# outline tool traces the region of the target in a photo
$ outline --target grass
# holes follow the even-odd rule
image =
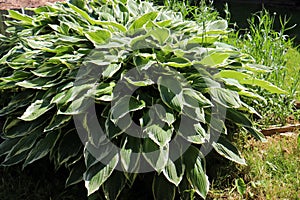
[[[279,199],[300,199],[299,189],[300,191],[300,151],[299,144],[297,141],[297,137],[299,137],[299,132],[295,132],[290,136],[284,136],[276,135],[268,138],[268,143],[261,143],[249,138],[244,135],[238,139],[238,143],[243,150],[242,153],[247,161],[247,166],[239,166],[232,163],[228,163],[227,168],[223,167],[220,171],[226,175],[230,171],[231,176],[227,177],[223,176],[213,180],[213,184],[208,199],[219,199],[223,198],[230,199],[268,199],[272,200]],[[242,178],[246,184],[246,188],[243,195],[239,194],[234,181],[239,178]]]
[[[296,49],[298,48],[289,48],[285,56],[286,64],[286,69],[287,73],[289,76],[284,80],[283,87],[284,88],[290,91],[288,92],[293,95],[299,102],[300,100],[300,54],[299,50]]]
[[[289,19],[271,14],[267,10],[263,10],[253,15],[248,21],[250,27],[246,30],[238,30],[235,32],[230,33],[228,42],[237,47],[242,51],[250,55],[255,59],[257,63],[270,67],[270,72],[256,75],[263,78],[277,86],[287,91],[287,95],[278,95],[270,94],[264,91],[258,90],[256,91],[265,97],[267,101],[266,105],[261,102],[253,103],[253,107],[257,110],[259,110],[263,118],[259,123],[262,126],[279,125],[283,125],[287,123],[287,120],[290,116],[299,117],[299,112],[294,110],[294,102],[299,99],[300,83],[300,54],[296,47],[293,46],[293,39],[291,39],[284,33],[288,30],[294,27],[289,24]],[[281,25],[281,31],[274,31],[274,24],[277,19]],[[230,13],[226,15],[230,17]]]
[[[249,189],[256,193],[257,197],[263,199],[299,199],[300,181],[300,150],[297,146],[297,135],[295,132],[293,136],[281,136],[277,135],[273,137],[268,137],[268,144],[254,142],[253,139],[249,141],[246,147],[245,154],[249,166],[245,168],[246,176],[244,178],[251,182]]]
[[[256,141],[248,137],[243,133],[235,138],[236,145],[239,146],[247,162],[247,166],[238,166],[232,163],[222,164],[217,171],[217,175],[212,181],[212,189],[208,199],[300,199],[300,152],[299,131],[290,137],[277,135],[268,138],[268,143],[263,143]],[[257,121],[257,125],[261,128],[267,127],[271,125],[282,125],[288,123],[299,123],[300,119],[300,110],[296,110],[294,106],[294,101],[299,100],[300,82],[300,54],[297,48],[293,46],[293,41],[286,36],[285,32],[288,28],[288,20],[285,18],[277,18],[281,21],[282,28],[280,32],[274,31],[273,26],[276,18],[267,11],[263,10],[252,17],[249,21],[249,29],[232,33],[228,36],[231,44],[254,57],[258,63],[271,67],[271,72],[266,74],[258,74],[279,87],[287,91],[287,95],[272,95],[260,90],[256,91],[267,98],[267,105],[259,102],[254,104],[255,109],[259,111],[263,118]],[[245,183],[245,191],[241,194],[238,190],[238,186],[236,182],[240,177]]]

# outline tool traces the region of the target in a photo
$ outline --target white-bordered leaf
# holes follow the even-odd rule
[[[157,18],[158,12],[156,11],[152,11],[154,12],[150,12],[145,14],[141,16],[133,22],[130,26],[128,30],[131,31],[136,31],[138,29],[142,28],[147,22],[152,21]]]
[[[203,166],[204,158],[201,152],[196,148],[192,146],[190,146],[183,156],[184,160],[184,162],[186,165],[186,175],[189,182],[197,193],[199,195],[203,198],[205,199],[209,189],[209,181],[207,176],[205,173],[204,169],[205,167]]]
[[[222,88],[210,88],[209,91],[211,98],[223,106],[228,108],[229,107],[237,108],[241,107],[242,102],[241,101],[237,92],[228,89]]]
[[[45,127],[44,132],[46,132],[51,131],[56,129],[61,128],[66,125],[67,125],[67,124],[72,118],[72,116],[60,115],[54,115],[51,121],[48,125],[48,126]]]
[[[161,147],[163,147],[167,145],[171,140],[172,136],[172,130],[170,129],[166,130],[166,131],[164,130],[159,126],[155,124],[144,129],[144,131],[148,136],[151,140]]]
[[[145,139],[143,147],[143,153],[142,153],[147,162],[159,173],[162,171],[167,164],[169,157],[169,146],[160,147],[157,145],[151,140],[147,138],[148,139]]]
[[[160,93],[161,98],[166,105],[175,110],[180,112],[182,110],[183,106],[182,88],[181,83],[176,79],[171,77],[165,76],[167,77],[159,77],[157,84],[158,84],[158,88]]]
[[[114,121],[114,122],[128,114],[130,112],[140,110],[144,108],[145,106],[145,102],[143,101],[141,101],[132,96],[127,95],[118,99],[114,104],[111,109],[111,114],[110,116],[112,121]]]
[[[219,154],[232,161],[242,165],[246,165],[245,159],[241,157],[240,153],[235,146],[225,139],[226,138],[220,137],[217,142],[213,142],[212,146]]]
[[[164,176],[168,179],[168,181],[172,183],[177,187],[180,183],[183,177],[185,170],[185,166],[181,157],[174,162],[173,161],[169,159],[167,164],[163,171]]]
[[[97,174],[93,176],[90,180],[85,180],[85,185],[88,191],[88,196],[89,196],[98,190],[100,186],[102,186],[104,182],[108,179],[114,170],[118,163],[119,159],[119,155],[117,153],[110,161],[107,165],[100,164],[101,166],[98,170]]]
[[[50,102],[43,100],[37,100],[31,104],[26,110],[20,118],[21,120],[28,121],[32,121],[36,119],[45,113],[49,110],[54,107],[54,104],[50,104]]]
[[[62,133],[65,135],[61,138],[58,148],[58,151],[57,162],[61,165],[66,162],[70,159],[76,156],[82,148],[83,145],[77,133],[73,128],[66,133]]]
[[[59,132],[51,132],[49,133],[34,146],[29,153],[23,165],[23,168],[37,160],[41,159],[42,158],[48,154],[51,149],[55,144],[60,135]]]

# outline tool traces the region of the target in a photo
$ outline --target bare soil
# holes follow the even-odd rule
[[[65,1],[63,0],[0,0],[0,10],[17,9],[24,8],[28,8],[37,7],[45,5],[49,2],[49,3],[53,3],[59,1]]]

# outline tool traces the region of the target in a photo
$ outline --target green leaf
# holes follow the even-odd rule
[[[190,106],[191,107],[197,108],[199,107],[201,108],[206,107],[210,107],[214,105],[200,92],[191,88],[184,88],[183,91],[183,95],[185,102],[185,104]]]
[[[267,140],[263,134],[254,128],[250,127],[245,127],[246,130],[257,139],[263,142],[266,142]]]
[[[71,4],[69,4],[67,5],[77,13],[79,14],[84,18],[90,23],[93,25],[108,26],[112,26],[118,29],[123,32],[125,32],[127,29],[122,25],[118,23],[114,22],[102,21],[96,20],[90,17],[88,13],[87,13],[83,10]]]
[[[121,165],[125,172],[134,173],[135,173],[139,166],[140,158],[140,153],[136,154],[141,151],[141,140],[138,138],[130,137],[126,137],[125,141],[120,151],[120,159]],[[132,176],[131,178],[130,174],[126,173],[125,175],[128,180],[131,181]]]
[[[221,53],[215,52],[217,53],[213,53],[203,58],[200,62],[200,64],[212,67],[221,66],[225,64],[227,60],[230,56],[230,54],[228,53]]]
[[[11,166],[19,163],[23,161],[26,157],[29,151],[30,150],[25,150],[15,155],[11,156],[7,155],[5,159],[2,163],[1,166]]]
[[[71,102],[77,99],[81,99],[77,97],[79,96],[88,93],[88,91],[94,87],[94,84],[81,84],[83,85],[73,86],[72,84],[72,86],[67,92],[63,90],[59,93],[54,96],[51,101],[51,103],[54,103],[58,105],[58,106],[63,105],[67,103]]]
[[[207,31],[216,30],[226,30],[228,26],[228,22],[225,20],[213,20],[215,21],[210,21],[212,22],[208,23],[207,28],[206,26]]]
[[[132,96],[127,95],[118,99],[111,108],[111,113],[110,117],[113,122],[115,122],[126,115],[130,112],[140,110],[144,108],[146,106],[144,101],[141,101]]]
[[[148,34],[158,41],[160,45],[163,45],[169,37],[170,35],[170,31],[168,29],[164,28],[159,28],[157,27],[148,32]]]
[[[98,29],[100,30],[86,32],[85,35],[95,46],[96,48],[99,44],[103,44],[107,42],[111,37],[111,33],[108,31],[104,29]]]
[[[14,138],[12,139],[7,139],[1,142],[0,145],[0,156],[4,155],[9,153],[12,148],[18,143],[19,139],[20,138]]]
[[[117,200],[121,192],[126,185],[126,179],[123,172],[121,172],[117,170],[115,170],[111,175],[103,184],[103,191],[106,199],[109,200]]]
[[[57,162],[61,165],[66,162],[70,159],[77,155],[80,150],[82,150],[83,143],[82,145],[81,141],[77,133],[73,128],[71,131],[70,129],[67,133],[63,133],[64,135],[62,139],[61,139],[58,147],[58,151]]]
[[[244,84],[256,86],[258,86],[272,93],[274,93],[283,94],[287,92],[279,88],[271,83],[267,81],[258,79],[248,74],[232,70],[222,70],[222,71],[215,75],[215,77],[230,78],[235,79],[239,81],[239,83]]]
[[[82,181],[83,179],[83,173],[84,173],[86,169],[84,163],[80,161],[76,162],[72,167],[72,170],[71,170],[69,175],[66,181],[66,187],[76,184]]]
[[[30,16],[25,15],[21,14],[20,13],[13,10],[9,10],[8,13],[9,11],[9,17],[22,21],[24,24],[31,25],[33,20]]]
[[[85,181],[85,185],[88,191],[88,196],[89,196],[97,191],[102,184],[109,178],[117,165],[119,160],[119,157],[117,153],[110,161],[107,165],[102,165],[102,166],[97,173],[97,174],[90,179]]]
[[[29,151],[33,146],[38,138],[42,133],[42,129],[40,128],[39,128],[32,133],[21,138],[13,147],[9,153],[6,157],[2,164],[2,165],[7,166],[8,166],[19,163],[20,162],[25,159]]]
[[[177,188],[180,183],[183,177],[185,169],[185,164],[184,166],[182,158],[180,158],[174,162],[173,161],[169,159],[167,164],[165,168],[163,169],[163,173],[165,177],[168,181],[172,183],[173,183]]]
[[[287,92],[284,90],[283,90],[269,82],[264,80],[256,79],[245,79],[240,81],[241,84],[245,84],[258,86],[272,93],[282,94],[286,94]]]
[[[7,138],[13,138],[20,137],[31,134],[37,130],[38,129],[44,126],[44,125],[47,121],[47,119],[45,117],[44,119],[40,118],[31,122],[26,122],[22,120],[16,119],[11,120],[7,120],[4,126],[3,133],[4,131],[4,136]]]
[[[163,63],[164,66],[168,66],[176,68],[183,68],[191,66],[192,64],[189,60],[181,57],[175,57],[177,58],[173,58],[169,60],[165,63]]]
[[[223,106],[229,108],[237,108],[241,107],[242,102],[241,101],[237,92],[228,89],[222,88],[209,88],[209,92],[211,96],[211,98]]]
[[[160,93],[161,98],[166,105],[175,110],[179,112],[181,111],[183,107],[182,88],[181,84],[178,80],[171,77],[165,76],[167,77],[159,77],[157,84],[158,84],[158,88]]]
[[[53,46],[53,43],[52,42],[44,41],[35,40],[31,39],[25,38],[25,40],[27,43],[27,45],[33,49],[43,49],[49,47],[49,48]]]
[[[235,180],[235,185],[237,188],[238,193],[242,196],[245,194],[246,194],[246,190],[247,188],[246,184],[245,184],[243,179],[241,178],[239,178]]]
[[[239,152],[235,146],[223,137],[220,137],[218,140],[218,142],[213,142],[212,146],[219,154],[232,161],[242,165],[246,165],[245,159],[241,157]]]
[[[198,108],[186,106],[185,105],[182,112],[186,115],[192,119],[196,120],[197,121],[205,123],[205,117],[204,110],[203,108],[199,108],[198,106]]]
[[[142,28],[147,22],[155,20],[158,14],[158,12],[154,11],[152,12],[150,12],[143,15],[134,21],[130,26],[128,30],[132,32],[137,30],[138,29]]]
[[[87,108],[93,103],[91,99],[92,98],[90,98],[83,96],[71,102],[67,108],[65,110],[61,108],[58,110],[57,115],[75,115],[80,114],[86,112]]]
[[[143,146],[143,153],[142,153],[147,162],[159,173],[164,169],[167,164],[169,155],[169,148],[168,146],[160,147],[156,145],[153,141],[147,138],[144,143]]]
[[[188,141],[195,144],[201,144],[205,143],[207,136],[205,135],[207,135],[206,131],[202,128],[201,124],[200,124],[192,119],[185,116],[182,116],[181,121],[181,123],[178,131],[179,135],[186,139]]]
[[[184,162],[186,165],[186,175],[189,182],[197,193],[199,195],[203,198],[205,199],[209,189],[209,182],[208,177],[207,177],[203,168],[202,163],[204,158],[200,151],[196,148],[192,146],[189,146],[191,147],[187,150],[183,156],[184,160]]]
[[[121,69],[122,65],[120,64],[109,64],[106,69],[102,72],[102,75],[104,79],[106,78],[110,78]]]
[[[59,73],[63,68],[62,66],[58,67],[60,66],[44,65],[46,66],[42,66],[42,67],[35,70],[30,71],[36,76],[43,77],[53,77]]]
[[[72,118],[72,116],[60,115],[53,115],[53,117],[51,121],[48,126],[45,127],[44,132],[46,132],[54,130],[61,128],[66,125],[67,125],[67,124]]]
[[[109,139],[112,139],[122,134],[129,128],[132,123],[132,122],[131,118],[124,117],[119,119],[118,120],[116,124],[112,122],[108,117],[105,122],[105,127],[106,133]]]
[[[10,114],[15,111],[19,108],[20,108],[29,104],[31,99],[33,98],[35,93],[28,91],[24,91],[26,92],[21,92],[17,94],[13,97],[12,98],[6,107],[3,107],[0,111],[0,117],[3,116]]]
[[[49,85],[48,84],[54,85],[54,83],[51,84],[51,81],[53,81],[53,78],[49,77],[47,78],[40,77],[33,79],[29,80],[25,80],[17,83],[15,84],[17,85],[24,88],[33,89],[38,89],[40,90],[45,88],[45,85],[48,85],[49,88]]]
[[[163,147],[167,145],[171,140],[172,135],[172,131],[169,129],[166,131],[162,129],[159,125],[155,125],[155,124],[146,128],[144,131],[148,136],[151,140],[161,147]]]
[[[166,180],[164,176],[160,175],[161,176],[154,176],[152,187],[152,189],[153,195],[155,200],[174,200],[175,198],[176,187]]]
[[[148,113],[145,113],[142,119],[144,120],[143,122],[143,126],[145,126],[150,123],[150,120],[154,121],[156,123],[157,120],[167,123],[170,127],[175,121],[175,117],[171,110],[167,107],[160,104],[157,104],[151,108]],[[154,110],[151,109],[155,108],[154,109]]]
[[[30,164],[35,161],[40,159],[47,155],[51,149],[55,144],[58,139],[60,134],[57,132],[51,132],[49,133],[35,145],[29,153],[23,165],[23,169],[24,168],[29,164]]]
[[[187,180],[186,176],[184,176],[178,188],[178,189],[180,195],[180,199],[183,200],[190,200],[195,199],[195,194],[194,196],[195,191],[192,187],[188,180]]]
[[[107,94],[111,95],[113,92],[113,90],[116,84],[113,82],[109,82],[111,83],[100,83],[96,88],[94,93],[95,99],[99,99],[100,98],[104,95],[108,95]]]
[[[254,128],[252,122],[243,114],[238,111],[231,109],[227,109],[226,112],[226,118],[232,121],[237,124],[241,125],[242,126],[250,132],[255,138],[264,142],[266,141],[265,136]]]
[[[28,121],[32,121],[36,119],[48,111],[55,106],[53,105],[55,104],[50,104],[50,102],[43,100],[37,100],[31,104],[26,110],[20,118],[21,120]]]
[[[226,118],[233,121],[235,123],[241,125],[245,127],[252,127],[252,123],[245,114],[242,113],[233,109],[227,109],[226,114]]]
[[[142,80],[134,80],[130,77],[124,77],[125,80],[129,83],[133,85],[138,87],[142,87],[152,85],[155,83],[150,79]]]

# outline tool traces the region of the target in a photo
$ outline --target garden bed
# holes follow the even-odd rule
[[[50,2],[51,3],[59,1],[64,1],[62,0],[0,0],[0,10],[15,9],[27,7],[36,7],[40,6],[45,5],[45,4]]]

